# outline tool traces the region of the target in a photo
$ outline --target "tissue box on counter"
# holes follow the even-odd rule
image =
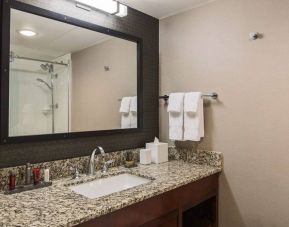
[[[157,164],[165,162],[168,162],[168,143],[154,142],[150,143],[146,143],[146,147],[147,149],[151,149],[151,158],[152,162]]]

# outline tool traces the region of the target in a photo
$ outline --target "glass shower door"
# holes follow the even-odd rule
[[[67,65],[53,64],[30,59],[20,58],[15,57],[11,58],[10,67],[9,104],[9,136],[17,136],[36,135],[68,132],[69,114],[69,66]]]

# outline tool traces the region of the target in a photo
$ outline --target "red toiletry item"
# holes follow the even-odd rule
[[[9,180],[9,190],[14,190],[16,186],[16,175],[11,172],[10,171]]]
[[[39,167],[35,167],[33,168],[32,169],[33,177],[34,185],[35,185],[39,184],[40,180],[40,168]]]

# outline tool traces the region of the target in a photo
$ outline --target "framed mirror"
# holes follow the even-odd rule
[[[142,40],[136,37],[101,27],[97,25],[71,18],[21,3],[13,1],[5,13],[3,22],[7,32],[3,33],[2,42],[3,72],[1,76],[1,143],[49,139],[131,132],[131,130],[140,130],[142,126]]]

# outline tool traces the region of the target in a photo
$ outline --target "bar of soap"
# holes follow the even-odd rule
[[[146,147],[147,149],[151,149],[152,153],[151,154],[152,162],[157,164],[161,163],[168,162],[168,143],[162,143],[160,142],[156,143],[152,142],[154,143],[146,143]]]

